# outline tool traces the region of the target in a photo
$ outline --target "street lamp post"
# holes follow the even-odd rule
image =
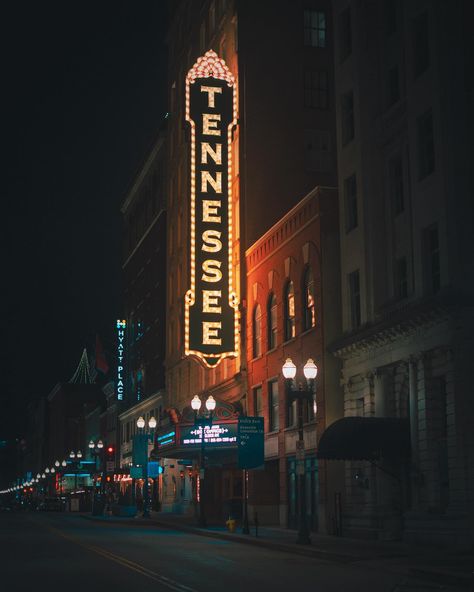
[[[78,471],[78,470],[82,457],[82,453],[79,449],[77,452],[73,451],[70,452],[69,456],[71,460],[75,463],[75,472],[74,470],[75,476],[75,484],[74,489],[76,493],[77,489]]]
[[[296,366],[289,357],[281,368],[286,381],[288,401],[297,400],[297,416],[298,438],[296,449],[299,499],[299,516],[298,525],[297,544],[311,544],[311,540],[307,522],[305,470],[304,449],[303,414],[303,401],[307,401],[313,405],[316,412],[316,405],[314,383],[318,370],[316,365],[312,359],[308,359],[303,369],[307,385],[305,390],[301,383],[297,389],[294,381],[296,374]]]
[[[140,416],[137,421],[137,426],[146,438],[145,447],[146,454],[144,466],[144,472],[143,476],[144,480],[143,491],[143,518],[150,518],[149,503],[149,494],[148,471],[148,439],[151,439],[154,444],[154,433],[157,423],[156,419],[153,416],[149,418],[148,423],[149,432],[144,432],[146,424],[144,417]]]
[[[202,482],[205,477],[205,428],[212,425],[213,415],[216,405],[216,401],[212,395],[209,396],[206,401],[206,406],[207,412],[199,417],[199,411],[201,407],[202,403],[198,395],[195,395],[191,402],[191,406],[194,412],[194,424],[196,427],[200,427],[201,437],[200,462],[199,515],[198,525],[204,529],[207,525],[205,511],[204,488]]]
[[[97,482],[97,459],[99,456],[99,471],[101,471],[102,459],[102,453],[104,446],[103,440],[99,439],[96,443],[92,440],[88,443],[89,450],[94,459],[93,487],[92,506],[92,514],[97,516],[96,512]],[[104,476],[102,471],[102,476],[101,487],[105,486],[104,485]],[[99,513],[103,512],[99,508]]]

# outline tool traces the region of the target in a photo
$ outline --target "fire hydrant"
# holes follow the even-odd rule
[[[228,529],[231,533],[235,532],[236,524],[236,520],[230,516],[226,522],[226,525]]]

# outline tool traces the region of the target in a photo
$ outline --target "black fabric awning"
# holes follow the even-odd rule
[[[323,433],[319,443],[317,457],[321,459],[358,460],[378,460],[382,458],[399,459],[407,458],[410,453],[410,443],[409,424],[407,419],[374,417],[345,417],[331,424]]]

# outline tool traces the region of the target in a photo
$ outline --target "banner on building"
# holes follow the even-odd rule
[[[232,130],[236,124],[236,90],[234,77],[223,60],[214,51],[209,51],[199,58],[186,76],[186,120],[190,124],[191,140],[190,171],[190,275],[191,285],[185,297],[185,355],[198,357],[208,367],[216,366],[223,358],[236,356],[238,349],[238,300],[233,284],[233,262],[232,258],[233,238],[232,195]]]

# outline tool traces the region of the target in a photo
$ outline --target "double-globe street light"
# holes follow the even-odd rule
[[[157,425],[155,417],[150,417],[148,421],[148,426],[149,432],[145,432],[146,421],[141,415],[138,419],[136,424],[140,431],[140,433],[145,439],[144,443],[145,451],[145,461],[143,469],[143,477],[144,481],[143,490],[143,518],[150,518],[149,505],[149,494],[148,471],[148,440],[151,439],[154,445],[154,431]]]
[[[202,482],[205,477],[205,427],[212,427],[213,415],[216,406],[216,402],[212,394],[208,397],[205,404],[207,412],[199,416],[199,412],[202,405],[202,402],[198,395],[195,395],[191,402],[191,406],[194,412],[194,425],[200,428],[201,449],[200,454],[200,476],[199,499],[199,513],[198,526],[205,528],[207,524],[205,513],[204,486]]]
[[[297,400],[297,418],[298,440],[296,445],[296,449],[298,482],[299,514],[297,541],[298,544],[311,544],[310,534],[307,522],[305,470],[304,438],[303,425],[303,402],[306,401],[313,406],[315,416],[316,414],[316,394],[314,386],[318,370],[317,366],[311,358],[305,364],[303,370],[306,381],[307,388],[303,390],[303,385],[300,383],[296,385],[295,380],[297,369],[291,358],[287,358],[282,368],[283,375],[286,380],[286,390],[289,403]]]

